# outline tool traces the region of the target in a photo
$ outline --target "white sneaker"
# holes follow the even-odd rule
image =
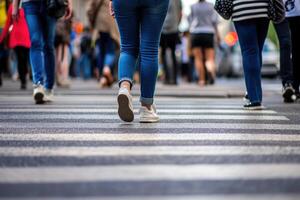
[[[44,100],[46,102],[53,102],[54,100],[54,93],[53,89],[49,90],[50,89],[45,89],[45,93]]]
[[[120,88],[117,100],[118,102],[118,112],[120,119],[126,122],[132,122],[134,119],[134,115],[132,103],[132,97],[129,92],[128,89],[124,88]]]
[[[159,121],[159,117],[156,110],[155,105],[152,105],[150,110],[146,107],[145,106],[141,106],[140,110],[139,114],[140,112],[140,123],[155,123]]]
[[[41,104],[45,103],[44,99],[45,95],[45,93],[44,89],[42,85],[34,85],[33,96],[36,103],[37,104]]]

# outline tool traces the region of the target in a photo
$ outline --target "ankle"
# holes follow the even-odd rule
[[[152,105],[143,103],[142,103],[140,104],[144,107],[146,107],[150,112]]]
[[[131,84],[127,81],[123,81],[120,86],[120,88],[126,88],[130,93],[131,89]]]

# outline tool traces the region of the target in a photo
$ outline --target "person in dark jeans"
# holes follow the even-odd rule
[[[244,109],[249,110],[259,110],[263,109],[262,102],[262,90],[261,79],[262,57],[262,52],[265,40],[267,35],[269,22],[268,15],[268,9],[269,3],[263,0],[253,0],[245,1],[233,0],[233,9],[234,11],[232,17],[238,36],[242,54],[244,72],[246,87],[249,101],[244,105]],[[237,9],[241,7],[244,9]]]
[[[168,12],[164,23],[162,31],[160,44],[161,48],[161,55],[162,61],[165,77],[165,84],[169,84],[176,85],[177,83],[178,65],[177,63],[175,51],[176,51],[176,46],[179,42],[179,29],[178,27],[180,23],[182,15],[182,7],[181,0],[172,0],[171,2],[170,0]],[[170,50],[171,54],[172,63],[171,66],[173,67],[168,66],[167,57],[167,53],[166,53],[168,49]],[[171,72],[170,68],[171,70],[172,68],[172,74]]]
[[[298,0],[284,0],[286,11],[286,16],[288,20],[291,32],[292,50],[292,55],[293,75],[294,80],[293,84],[293,88],[294,87],[297,100],[299,100],[300,98],[299,86],[300,84],[300,36],[299,38],[300,32],[300,1]]]
[[[26,78],[28,71],[28,66],[29,50],[28,48],[20,46],[18,46],[14,48],[14,50],[17,56],[18,70],[19,76],[21,83],[21,89],[24,90],[26,89],[26,85],[27,81]]]
[[[280,73],[282,81],[283,88],[283,92],[282,94],[284,101],[284,102],[289,103],[294,102],[295,95],[295,91],[292,84],[293,84],[293,71],[291,57],[291,35],[288,21],[286,18],[284,21],[278,24],[274,24],[275,29],[279,40],[280,48]]]

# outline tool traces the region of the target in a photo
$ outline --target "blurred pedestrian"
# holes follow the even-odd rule
[[[242,53],[244,73],[247,91],[247,96],[249,100],[244,106],[244,109],[251,110],[258,110],[262,109],[262,93],[261,78],[262,56],[262,52],[265,40],[267,35],[269,22],[268,15],[268,1],[262,0],[251,0],[245,1],[233,0],[233,13],[232,18],[237,32]],[[243,7],[243,10],[238,8]]]
[[[26,18],[29,29],[31,42],[30,55],[30,61],[32,69],[32,74],[34,86],[33,95],[34,99],[37,104],[45,103],[47,101],[53,101],[53,90],[55,78],[55,51],[54,47],[55,27],[57,21],[56,17],[50,16],[47,12],[47,8],[46,1],[42,0],[22,0],[23,6],[25,13]],[[18,10],[20,0],[13,0],[13,10],[12,15],[14,20],[17,20],[19,15]],[[67,0],[68,2],[65,18],[68,19],[71,15],[71,0]]]
[[[91,30],[89,27],[85,27],[80,37],[80,55],[78,60],[77,71],[77,77],[80,77],[82,73],[83,76],[83,79],[86,80],[90,79],[92,74],[92,59],[93,55],[92,40]]]
[[[97,62],[97,67],[99,71],[100,76],[99,83],[100,88],[111,86],[114,80],[113,72],[114,70],[114,65],[116,57],[115,55],[117,46],[119,46],[120,37],[117,26],[114,19],[110,15],[109,9],[110,0],[92,0],[89,5],[87,13],[91,26],[93,30],[93,36],[99,37],[96,43],[96,48],[98,49]],[[93,37],[94,42],[96,37]]]
[[[291,57],[291,37],[289,25],[287,18],[282,22],[274,25],[279,41],[280,49],[280,74],[281,76],[283,89],[282,90],[282,94],[284,102],[289,103],[294,102],[294,99],[295,91],[293,87],[293,71]]]
[[[116,19],[118,24],[121,37],[121,53],[119,63],[119,82],[120,88],[118,96],[118,100],[119,108],[118,112],[120,117],[123,121],[129,122],[133,121],[134,117],[132,105],[132,97],[130,93],[132,87],[133,77],[138,56],[140,56],[140,69],[141,95],[140,122],[158,122],[159,120],[154,103],[154,95],[158,69],[158,52],[160,36],[165,17],[167,13],[169,2],[169,0],[134,0],[130,1],[118,0],[113,0],[112,2]]]
[[[12,5],[11,3],[8,10],[8,14],[5,26],[4,25],[3,31],[0,37],[0,42],[1,44],[8,35],[8,48],[13,49],[16,55],[17,59],[17,65],[19,77],[21,84],[20,88],[22,89],[26,89],[26,78],[28,71],[28,52],[31,45],[28,27],[27,24],[25,17],[24,11],[21,7],[19,10],[19,16],[18,20],[12,20]]]
[[[289,22],[290,29],[291,31],[292,51],[292,55],[293,75],[294,79],[293,86],[294,87],[297,99],[298,101],[300,98],[299,86],[300,84],[300,36],[299,38],[300,32],[300,1],[298,0],[284,0],[285,4],[286,12],[286,16]]]
[[[167,15],[163,26],[160,43],[161,49],[161,55],[164,72],[165,78],[164,83],[166,84],[177,85],[177,76],[178,66],[175,53],[177,44],[180,43],[179,32],[179,28],[178,28],[181,21],[182,15],[182,5],[181,0],[171,0],[169,4],[169,7]],[[170,50],[172,63],[171,68],[168,64],[167,59],[167,55],[166,53],[168,49]],[[172,69],[172,74],[170,70],[170,69]]]
[[[55,42],[56,56],[56,80],[57,86],[66,88],[70,87],[69,71],[71,55],[70,57],[70,45],[72,24],[72,20],[71,18],[67,20],[63,19],[60,19],[57,21],[56,28]]]
[[[8,0],[0,0],[0,34],[1,34],[6,22],[7,18],[7,13],[9,2]],[[0,64],[1,62],[0,71],[0,88],[2,85],[2,72],[7,65],[7,52],[5,48],[4,42],[1,42],[0,45]]]
[[[206,72],[208,76],[210,85],[214,83],[216,76],[215,56],[214,43],[214,38],[216,37],[219,44],[220,39],[217,26],[218,16],[215,10],[213,5],[205,0],[200,0],[191,6],[191,12],[188,18],[191,36],[191,45],[192,51],[194,58],[195,66],[197,70],[199,78],[198,82],[199,86],[205,86],[206,82]]]

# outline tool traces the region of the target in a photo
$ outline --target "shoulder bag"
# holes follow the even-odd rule
[[[231,17],[233,13],[233,0],[216,0],[214,7],[214,8],[220,16],[227,20],[229,20]]]
[[[66,13],[67,8],[68,4],[68,0],[46,0],[46,5],[47,13],[48,15],[57,19],[58,19],[64,16]]]

